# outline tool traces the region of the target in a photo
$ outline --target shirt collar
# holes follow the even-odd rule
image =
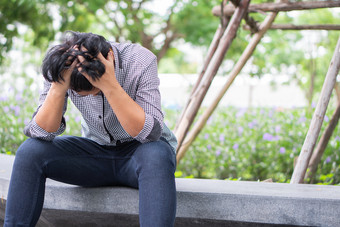
[[[115,65],[115,73],[116,78],[122,87],[123,87],[124,79],[124,75],[121,70],[123,70],[122,61],[120,52],[116,46],[113,46],[115,45],[111,43],[112,48],[114,56]],[[118,67],[116,67],[117,66],[118,64]]]
[[[112,45],[111,44],[112,48],[114,54],[115,62],[118,62],[119,69],[122,69],[122,63],[120,54],[119,50],[114,46]]]

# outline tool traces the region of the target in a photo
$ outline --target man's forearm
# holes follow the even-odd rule
[[[107,99],[110,105],[117,117],[120,123],[124,129],[130,136],[134,137],[138,135],[143,128],[145,120],[145,112],[117,83],[117,86],[110,89],[102,91]]]
[[[37,113],[35,119],[37,124],[43,129],[50,133],[55,132],[59,129],[61,122],[63,114],[63,110],[65,99],[66,92],[65,89],[60,88],[57,84],[52,83],[52,85],[50,89],[44,102]]]

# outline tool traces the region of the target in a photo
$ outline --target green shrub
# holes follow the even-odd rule
[[[271,178],[275,182],[289,182],[293,172],[294,160],[298,157],[306,135],[312,116],[312,112],[306,108],[283,109],[279,108],[261,108],[243,109],[231,107],[218,109],[210,118],[206,125],[180,162],[177,168],[177,176],[185,177],[226,179],[234,179],[254,181],[261,181]],[[340,162],[339,157],[340,143],[339,130],[337,126],[329,143],[325,152],[317,174],[317,183],[334,184],[340,184]],[[167,110],[166,113],[169,122],[174,122],[179,114],[179,110]],[[325,118],[323,129],[328,122],[333,110],[329,110]],[[174,127],[174,124],[170,124],[169,127]]]
[[[256,181],[271,178],[276,182],[289,182],[293,171],[294,159],[298,156],[305,138],[313,112],[305,108],[286,109],[272,108],[259,108],[243,109],[232,107],[218,108],[207,122],[207,124],[189,149],[177,168],[176,177],[188,177],[222,179],[234,179]],[[0,153],[14,154],[18,147],[26,138],[22,132],[25,124],[29,121],[38,103],[38,94],[31,91],[32,79],[26,79],[27,87],[20,90],[7,86],[5,91],[0,97]],[[339,127],[337,127],[325,151],[316,176],[316,183],[331,184],[340,184],[340,165],[339,154],[340,146]],[[79,113],[70,101],[66,115],[67,128],[64,134],[81,135],[80,128],[80,118]],[[180,113],[179,107],[166,107],[165,112],[165,122],[172,130]],[[328,122],[333,110],[328,110],[323,129]]]

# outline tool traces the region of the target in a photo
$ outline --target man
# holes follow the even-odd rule
[[[89,33],[70,32],[63,43],[50,49],[44,58],[42,70],[45,80],[44,89],[40,96],[40,103],[31,121],[25,128],[24,133],[30,137],[18,149],[13,169],[8,196],[4,226],[35,226],[40,216],[43,204],[46,178],[81,186],[93,187],[118,185],[139,188],[139,213],[141,226],[173,226],[176,212],[176,192],[174,174],[176,166],[175,152],[177,143],[173,134],[163,122],[156,58],[151,52],[136,44],[109,43],[101,36]],[[66,122],[64,116],[69,97],[82,114],[82,137],[70,136],[58,136],[65,130]]]

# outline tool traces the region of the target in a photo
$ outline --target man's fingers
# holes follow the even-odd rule
[[[113,52],[111,49],[108,54],[107,59],[108,61],[113,62],[114,59]]]
[[[76,56],[78,60],[80,63],[81,64],[82,64],[87,60],[81,55],[77,54],[77,56]],[[84,51],[87,49],[83,47],[82,48],[81,46],[81,50]],[[79,51],[78,47],[73,48],[77,51]]]
[[[97,56],[100,61],[104,63],[106,61],[107,61],[104,57],[100,51]]]
[[[86,61],[84,57],[81,55],[77,55],[77,57],[80,63],[82,64],[84,64],[82,63]]]
[[[83,71],[83,69],[80,64],[78,67],[77,65],[77,69],[85,78],[89,79],[90,77],[84,69]]]
[[[73,70],[79,62],[78,61],[77,59],[73,59],[75,60],[71,63],[70,64],[68,69],[67,70],[67,71],[72,72]]]
[[[102,60],[103,64],[105,61],[113,62],[113,53],[111,49],[108,53],[107,58],[104,57],[100,51],[99,54],[97,56],[101,62]]]

